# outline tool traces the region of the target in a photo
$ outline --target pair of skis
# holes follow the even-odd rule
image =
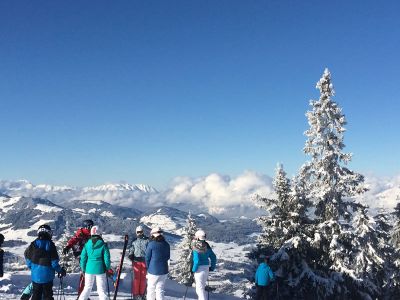
[[[120,282],[120,278],[122,270],[124,259],[128,243],[128,239],[129,239],[128,235],[125,235],[124,238],[124,243],[123,250],[119,265],[116,272],[116,276],[114,284],[115,289],[114,292],[113,300],[116,300],[117,298],[118,290]]]

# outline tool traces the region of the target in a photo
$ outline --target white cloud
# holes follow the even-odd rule
[[[176,177],[166,190],[159,192],[148,186],[142,185],[116,184],[108,184],[100,186],[80,188],[64,186],[34,185],[26,181],[0,181],[0,191],[11,196],[24,196],[45,198],[58,203],[73,200],[102,200],[113,204],[141,209],[148,207],[156,207],[164,205],[175,207],[179,209],[197,211],[207,211],[212,214],[233,215],[238,216],[242,215],[251,216],[257,213],[258,208],[256,208],[252,199],[255,194],[272,197],[272,180],[269,176],[251,171],[246,171],[236,177],[232,177],[214,173],[207,176],[194,178],[186,177]],[[370,191],[358,198],[362,202],[368,205],[374,210],[379,208],[392,209],[400,200],[400,176],[386,178],[370,175],[365,178]]]

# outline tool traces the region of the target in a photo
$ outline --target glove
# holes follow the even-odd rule
[[[132,261],[134,260],[134,256],[135,255],[131,254],[127,257]]]
[[[61,278],[66,276],[66,269],[63,267],[62,267],[60,272],[58,273],[58,277]]]
[[[112,277],[114,275],[114,271],[111,269],[110,269],[106,271],[106,275],[110,277]]]
[[[214,268],[210,267],[209,266],[209,270],[210,272],[214,271]]]
[[[68,254],[70,248],[68,247],[64,247],[66,248],[63,248],[62,252],[64,255]]]

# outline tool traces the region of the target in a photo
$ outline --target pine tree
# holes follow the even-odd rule
[[[182,234],[183,238],[181,242],[177,245],[178,253],[178,259],[176,264],[171,272],[172,277],[179,283],[188,286],[192,286],[194,279],[191,271],[192,269],[192,242],[194,238],[197,227],[195,220],[192,217],[190,211],[186,221],[186,225],[183,229],[183,233]]]
[[[79,262],[74,256],[72,251],[70,251],[65,255],[60,252],[59,254],[60,260],[59,262],[61,266],[63,266],[69,274],[70,273],[77,272],[79,269]],[[69,238],[73,236],[73,232],[70,227],[70,225],[68,221],[66,221],[65,229],[63,234],[59,240],[57,244],[57,248],[61,251],[66,245],[69,239]]]
[[[374,219],[368,215],[366,207],[361,206],[357,211],[353,221],[353,225],[355,237],[352,243],[354,251],[351,258],[352,264],[352,270],[354,270],[354,276],[356,287],[354,291],[356,296],[361,293],[362,295],[366,294],[373,298],[379,297],[382,293],[382,283],[384,283],[386,279],[385,268],[385,260],[387,254],[388,248],[379,238],[379,235],[376,230],[376,224]]]
[[[267,214],[258,218],[257,220],[262,229],[262,233],[258,239],[258,247],[260,251],[266,250],[272,247],[272,248],[276,249],[280,247],[286,239],[288,232],[288,216],[290,212],[289,208],[290,188],[290,181],[287,177],[282,165],[278,163],[275,176],[273,180],[273,185],[276,196],[276,198],[274,199],[258,197],[257,200],[259,205]]]
[[[266,215],[257,219],[262,228],[262,233],[258,239],[258,249],[254,256],[261,252],[270,253],[271,257],[270,263],[277,276],[277,280],[280,287],[279,295],[275,294],[276,289],[269,289],[271,298],[278,297],[282,299],[303,298],[314,297],[316,289],[306,288],[310,286],[315,286],[315,281],[320,282],[321,278],[310,269],[307,260],[312,257],[311,251],[309,234],[312,223],[307,214],[307,210],[310,204],[304,192],[304,187],[300,178],[296,177],[291,181],[288,179],[282,165],[278,165],[273,182],[276,198],[272,199],[264,198],[259,198],[258,200],[261,207],[266,210]]]
[[[390,244],[393,248],[393,251],[390,260],[392,263],[391,265],[392,269],[392,273],[390,276],[390,281],[389,286],[391,289],[392,298],[395,299],[400,298],[400,203],[398,203],[395,208],[393,214],[395,221],[393,228],[390,232]]]

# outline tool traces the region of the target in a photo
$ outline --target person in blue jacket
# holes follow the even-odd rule
[[[192,271],[194,275],[196,290],[197,295],[199,300],[206,300],[206,292],[205,290],[208,277],[210,271],[214,271],[216,266],[216,256],[212,250],[209,244],[205,241],[206,235],[203,230],[198,230],[195,234],[195,239],[192,245],[192,252],[193,262]]]
[[[268,264],[269,257],[262,254],[261,253],[260,258],[262,261],[258,267],[255,276],[255,282],[257,290],[256,293],[256,300],[267,300],[267,293],[268,289],[267,288],[270,282],[275,280],[275,276]]]
[[[45,224],[38,227],[38,238],[34,240],[26,250],[24,254],[27,265],[31,272],[31,277],[33,290],[32,295],[32,300],[53,300],[53,281],[55,277],[55,272],[58,272],[59,276],[65,276],[67,271],[59,265],[59,257],[55,245],[52,241],[52,231],[49,225]]]
[[[147,270],[147,300],[164,300],[164,288],[168,273],[168,261],[170,258],[170,246],[163,236],[162,228],[156,227],[151,230],[151,238],[146,249],[145,255],[145,259]]]

